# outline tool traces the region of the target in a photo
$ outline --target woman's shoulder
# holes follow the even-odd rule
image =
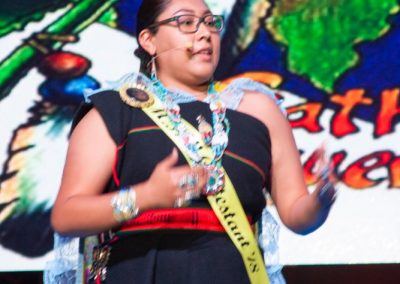
[[[277,98],[276,91],[263,84],[247,78],[241,78],[235,80],[224,86],[224,90],[221,97],[226,102],[228,107],[256,118],[269,128],[272,121],[276,120],[276,118],[280,119],[285,118],[286,112],[282,105],[282,101]]]
[[[285,114],[285,110],[282,106],[282,101],[278,99],[276,95],[276,91],[265,85],[261,83],[248,78],[239,78],[232,81],[228,84],[220,83],[221,87],[218,87],[223,90],[221,93],[221,97],[227,104],[228,108],[234,109],[238,109],[244,99],[248,101],[267,106],[270,104],[277,106],[281,111],[281,112]]]

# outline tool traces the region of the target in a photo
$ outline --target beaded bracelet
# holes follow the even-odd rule
[[[113,214],[115,219],[120,223],[127,221],[137,216],[139,212],[139,208],[136,205],[136,191],[131,187],[123,187],[118,193],[114,195],[111,201],[111,205],[113,209]]]

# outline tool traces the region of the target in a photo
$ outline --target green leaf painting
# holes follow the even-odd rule
[[[288,68],[291,72],[308,78],[316,86],[326,91],[332,91],[335,81],[346,71],[357,64],[359,59],[355,49],[356,44],[367,41],[377,39],[390,29],[389,17],[399,11],[399,5],[396,0],[281,0],[275,2],[275,6],[271,17],[266,21],[267,29],[272,33],[276,40],[287,47],[287,60]]]
[[[0,0],[0,37],[4,36],[11,32],[23,30],[25,26],[31,22],[35,21],[39,21],[43,19],[47,12],[50,12],[66,6],[67,4],[71,4],[75,2],[79,2],[79,0]]]

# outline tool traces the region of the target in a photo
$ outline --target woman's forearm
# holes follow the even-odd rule
[[[53,208],[51,219],[52,225],[55,231],[62,235],[75,236],[85,236],[102,232],[110,229],[119,225],[119,223],[116,219],[114,210],[112,204],[112,198],[118,194],[118,191],[94,196],[86,196],[82,195],[72,196],[64,200],[58,200]],[[135,207],[139,208],[140,212],[150,209],[153,206],[150,201],[151,201],[145,189],[146,183],[142,183],[129,188],[135,190],[136,196]]]
[[[62,235],[75,236],[85,236],[98,233],[109,229],[119,224],[113,217],[111,203],[112,194],[106,194],[99,196],[73,196],[64,201],[61,202],[54,207],[52,212],[51,221],[53,227],[56,232]]]
[[[320,201],[318,197],[318,193],[316,189],[313,193],[301,196],[292,206],[290,210],[289,220],[287,225],[290,229],[299,234],[305,235],[312,232],[321,226],[325,221],[328,215],[330,210],[330,206],[323,206]]]

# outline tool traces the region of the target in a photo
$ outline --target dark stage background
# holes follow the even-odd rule
[[[314,266],[288,266],[283,268],[284,277],[286,278],[287,284],[378,284],[398,284],[400,279],[400,265],[388,264],[382,264],[380,265],[336,265]],[[42,284],[42,272],[18,272],[12,273],[0,273],[0,284]]]

